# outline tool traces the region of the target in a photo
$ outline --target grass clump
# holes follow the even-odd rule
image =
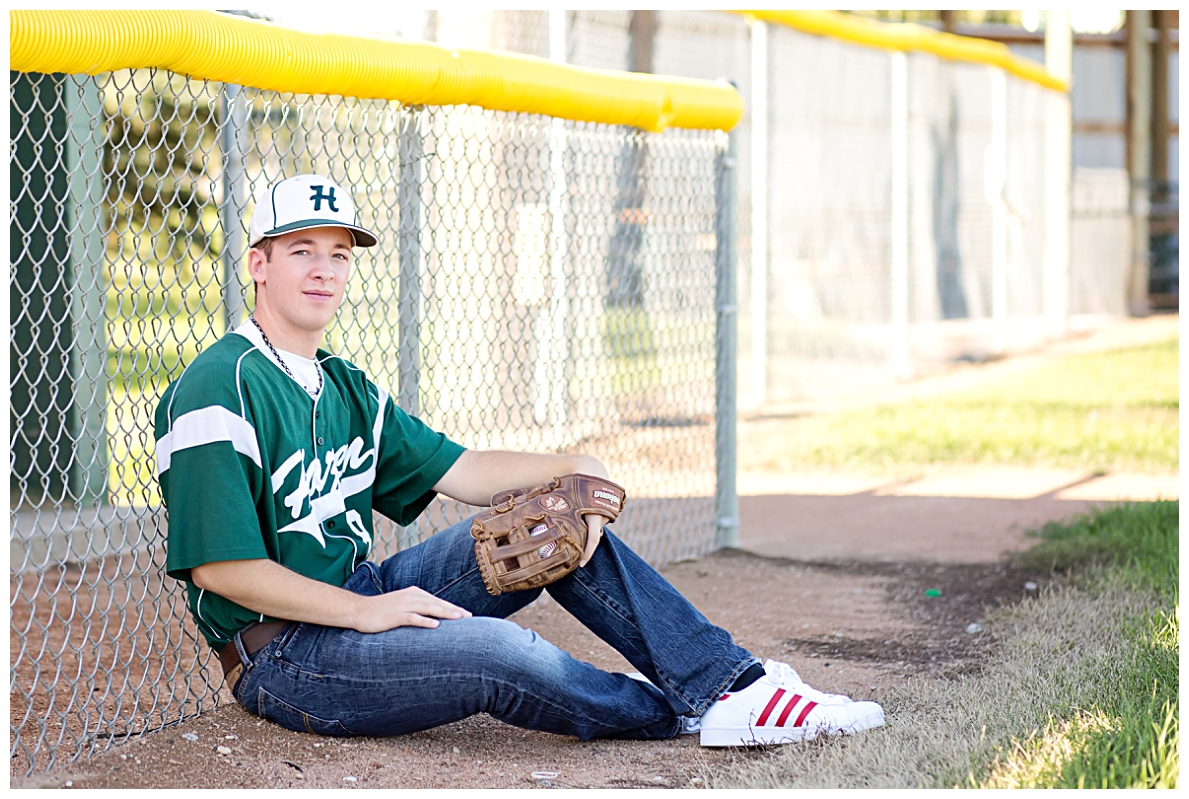
[[[1179,615],[1177,609],[1177,503],[1129,504],[1040,530],[1031,557],[1068,572],[1072,578],[1046,587],[1039,597],[996,612],[984,624],[997,641],[980,672],[949,680],[915,678],[882,698],[889,725],[857,736],[779,748],[769,753],[742,752],[730,767],[705,775],[709,787],[823,788],[886,787],[1177,787],[1179,774]]]
[[[1103,675],[1104,688],[1089,708],[1074,708],[1070,718],[1062,719],[1051,715],[1041,731],[1034,730],[1002,747],[979,781],[972,776],[971,784],[992,788],[1140,788],[1177,788],[1179,773],[1179,656],[1176,643],[1179,630],[1179,614],[1158,610],[1148,615],[1141,631],[1123,629],[1128,645],[1119,654],[1119,661]]]
[[[1125,504],[1095,511],[1066,523],[1051,522],[1028,535],[1039,540],[1037,544],[1013,557],[1016,565],[1027,568],[1042,568],[1066,572],[1086,572],[1087,577],[1099,577],[1109,574],[1111,579],[1128,581],[1139,587],[1164,595],[1178,590],[1179,538],[1179,501],[1159,501]]]
[[[1012,464],[1040,464],[1096,470],[1172,471],[1179,467],[1178,432],[1179,428],[1178,339],[1157,344],[1067,357],[1020,372],[987,379],[977,389],[955,392],[924,400],[883,405],[872,408],[763,423],[743,451],[748,469],[823,467],[895,472],[905,467],[957,462]]]
[[[1042,734],[1013,741],[1010,753],[998,755],[991,765],[981,787],[1176,787],[1179,769],[1179,502],[1131,503],[1093,512],[1068,524],[1049,523],[1033,534],[1040,542],[1015,559],[1024,565],[1043,566],[1070,573],[1074,583],[1096,593],[1116,585],[1150,599],[1142,614],[1122,618],[1120,654],[1114,668],[1104,677],[1107,688],[1089,709],[1079,709],[1070,719],[1049,719]]]

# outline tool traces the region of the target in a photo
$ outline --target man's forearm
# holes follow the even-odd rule
[[[373,596],[364,596],[302,576],[270,560],[256,559],[206,563],[191,570],[191,578],[200,588],[214,592],[250,610],[280,619],[354,629],[363,632],[379,632],[403,626],[433,628],[439,626],[439,619],[459,619],[471,616],[469,611],[430,594],[417,586],[411,586]]]
[[[354,627],[361,597],[349,591],[305,577],[267,559],[211,562],[194,568],[190,577],[198,587],[218,594],[250,610],[277,618],[347,628]]]
[[[434,487],[439,493],[472,505],[487,506],[493,494],[506,490],[531,487],[547,482],[554,477],[566,474],[579,473],[610,479],[606,470],[596,458],[585,455],[529,453],[467,450]]]

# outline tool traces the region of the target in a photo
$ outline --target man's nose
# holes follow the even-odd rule
[[[316,257],[313,268],[312,275],[315,279],[324,280],[329,280],[334,278],[334,270],[331,264],[329,255],[322,254]]]

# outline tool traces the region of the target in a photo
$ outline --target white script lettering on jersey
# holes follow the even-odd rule
[[[278,532],[296,531],[310,534],[325,545],[319,526],[321,522],[343,512],[345,498],[366,489],[374,480],[376,451],[374,447],[365,451],[363,439],[357,436],[351,443],[325,452],[325,462],[316,458],[305,464],[306,453],[304,449],[294,452],[271,476],[271,486],[274,494],[281,493],[290,474],[299,464],[303,464],[297,484],[284,498],[284,503],[296,521],[281,528]]]

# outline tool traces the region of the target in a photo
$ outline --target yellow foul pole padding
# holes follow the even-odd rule
[[[10,69],[22,72],[95,74],[123,69],[159,68],[195,78],[276,91],[390,100],[409,105],[473,105],[492,110],[547,115],[571,120],[633,126],[658,133],[668,127],[731,130],[744,115],[743,99],[731,85],[709,81],[581,68],[518,54],[448,49],[432,43],[383,41],[358,37],[301,33],[254,20],[206,11],[15,11],[10,11]]]
[[[884,23],[834,11],[796,11],[750,10],[734,12],[812,34],[826,36],[858,45],[884,49],[928,52],[945,59],[993,65],[1019,77],[1055,91],[1069,92],[1069,83],[1052,76],[1040,63],[1014,55],[1007,46],[998,42],[946,33],[925,26],[908,23]]]

